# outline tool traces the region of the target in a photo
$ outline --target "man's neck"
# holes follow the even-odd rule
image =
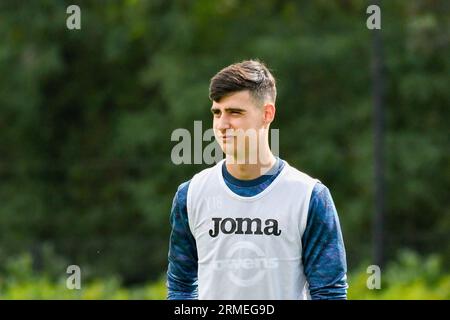
[[[247,163],[243,164],[239,163],[236,159],[231,158],[227,156],[226,163],[225,161],[227,171],[235,178],[241,180],[252,180],[257,178],[261,176],[271,169],[276,163],[276,159],[274,155],[269,151],[265,156],[257,158],[257,164],[249,164]]]

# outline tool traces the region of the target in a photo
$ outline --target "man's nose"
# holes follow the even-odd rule
[[[216,124],[216,128],[223,131],[229,129],[230,129],[230,123],[228,118],[229,117],[223,114],[217,120]]]

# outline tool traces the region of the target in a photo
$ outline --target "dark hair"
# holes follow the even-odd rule
[[[209,91],[209,98],[213,101],[217,101],[228,95],[248,89],[252,97],[261,102],[268,100],[275,103],[276,95],[276,86],[274,77],[266,66],[261,62],[257,60],[246,60],[226,67],[220,71],[211,79]]]

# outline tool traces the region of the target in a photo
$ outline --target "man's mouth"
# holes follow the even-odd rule
[[[229,135],[223,135],[222,137],[221,135],[221,140],[227,141],[225,140],[230,140],[235,136]]]

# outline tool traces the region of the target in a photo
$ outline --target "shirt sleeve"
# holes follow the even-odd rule
[[[174,197],[170,217],[171,230],[169,246],[167,280],[166,284],[168,289],[167,299],[172,300],[189,300],[198,299],[198,287],[197,283],[198,269],[198,260],[196,244],[195,240],[189,228],[186,200],[187,202],[187,193],[190,181],[188,181],[180,185]]]
[[[331,299],[347,299],[347,279],[346,275],[347,271],[346,256],[342,233],[337,212],[331,195],[327,187],[321,183],[317,183],[314,188],[311,197],[306,228],[302,238],[302,257],[304,270],[309,286],[310,295],[312,300]]]

